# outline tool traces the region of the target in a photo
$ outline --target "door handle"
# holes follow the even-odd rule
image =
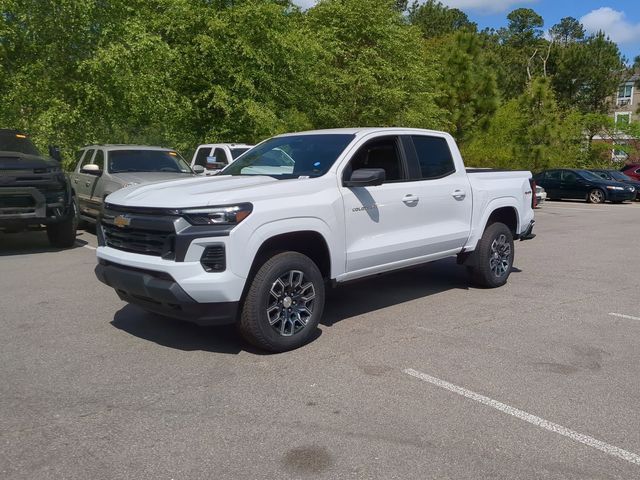
[[[88,187],[89,187],[91,183],[92,182],[88,181],[84,184]]]
[[[419,197],[412,194],[406,194],[402,201],[406,204],[409,205],[414,205],[418,203],[419,199]]]
[[[456,189],[452,194],[453,198],[460,201],[465,199],[466,197],[466,192],[462,191],[464,190]]]
[[[78,179],[76,178],[74,178],[73,181],[76,185],[78,183]]]

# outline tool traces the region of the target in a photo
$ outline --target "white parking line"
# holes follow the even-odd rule
[[[83,244],[79,242],[76,242],[76,245],[85,248],[92,250],[96,250],[96,247],[94,247],[88,244]]]
[[[611,316],[632,320],[635,320],[640,321],[640,317],[637,317],[623,314],[615,313],[609,313],[610,317]]]
[[[474,392],[412,369],[405,369],[404,373],[485,405],[544,429],[559,434],[608,454],[640,466],[640,455],[630,452],[606,443],[589,436],[573,431],[563,426],[548,421],[544,419],[510,406]]]

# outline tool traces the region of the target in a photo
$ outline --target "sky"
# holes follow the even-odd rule
[[[621,51],[628,61],[632,62],[635,56],[640,55],[640,0],[491,0],[440,0],[447,6],[458,8],[466,13],[472,21],[476,22],[481,30],[486,27],[499,28],[507,23],[506,16],[510,11],[521,7],[532,8],[544,18],[546,30],[557,23],[561,18],[569,16],[579,19],[583,24],[588,32],[593,33],[602,30],[614,41],[618,44]],[[292,0],[297,4],[305,8],[312,6],[316,0]]]

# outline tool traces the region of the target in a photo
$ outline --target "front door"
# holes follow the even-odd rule
[[[398,136],[385,136],[368,141],[358,149],[342,172],[342,180],[348,180],[354,170],[364,168],[380,168],[386,171],[386,180],[382,185],[367,187],[340,187],[345,209],[346,247],[346,273],[351,274],[358,271],[363,275],[379,270],[384,270],[384,266],[412,258],[421,247],[420,237],[423,232],[417,213],[414,191],[408,179],[406,159]]]
[[[74,174],[72,183],[75,190],[81,216],[82,215],[90,215],[91,197],[91,188],[96,177],[93,175],[82,173],[82,169],[86,164],[91,164],[95,150],[93,149],[87,149],[82,157]]]

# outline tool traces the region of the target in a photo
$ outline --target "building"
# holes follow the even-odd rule
[[[627,124],[633,121],[640,121],[640,116],[638,112],[640,105],[640,74],[636,73],[620,84],[615,101],[612,106],[613,113],[616,124]]]

